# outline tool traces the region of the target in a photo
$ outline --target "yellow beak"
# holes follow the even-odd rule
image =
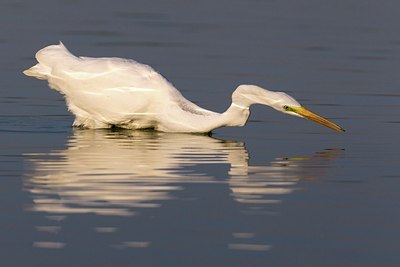
[[[330,128],[339,132],[345,132],[345,130],[338,125],[314,113],[310,111],[304,107],[290,107],[290,111],[294,112],[302,116],[303,117]]]

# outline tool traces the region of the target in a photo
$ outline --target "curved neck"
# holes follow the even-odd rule
[[[173,114],[173,116],[167,112],[163,114],[164,118],[161,119],[162,123],[158,124],[156,127],[157,130],[169,132],[210,132],[215,129],[226,126],[244,126],[249,116],[250,112],[248,108],[241,107],[234,103],[233,102],[226,111],[222,113],[217,113],[209,111],[206,113],[193,113],[189,111],[185,110],[181,110],[178,114]]]
[[[282,107],[282,96],[290,97],[280,92],[275,92],[264,89],[257,86],[249,85],[241,85],[232,93],[232,102],[229,108],[221,114],[209,111],[199,107],[187,100],[180,100],[179,105],[181,111],[178,117],[173,116],[173,118],[169,117],[166,121],[168,121],[168,125],[164,125],[164,129],[168,129],[174,124],[174,131],[199,132],[208,132],[213,130],[213,129],[225,126],[244,126],[249,118],[250,112],[249,108],[253,104],[261,104],[269,106],[278,110]]]
[[[232,103],[228,109],[223,113],[221,115],[224,121],[224,125],[222,126],[244,126],[246,123],[250,114],[249,106],[243,106],[234,102],[232,102]]]

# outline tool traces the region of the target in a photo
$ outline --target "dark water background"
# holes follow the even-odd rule
[[[0,266],[387,266],[399,266],[400,184],[399,164],[400,100],[400,21],[398,1],[297,1],[293,0],[273,1],[82,1],[34,1],[2,0],[0,4],[0,242]],[[347,134],[339,134],[307,121],[283,115],[262,106],[253,107],[249,123],[243,128],[224,128],[214,131],[213,137],[149,132],[75,130],[71,128],[73,117],[67,111],[62,96],[48,88],[45,82],[22,76],[21,71],[33,65],[35,51],[60,40],[76,55],[127,57],[151,65],[170,80],[189,99],[206,108],[221,112],[228,107],[231,92],[240,84],[249,83],[290,93],[303,104],[337,122],[347,130]]]

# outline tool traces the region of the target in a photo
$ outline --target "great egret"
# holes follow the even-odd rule
[[[254,85],[241,85],[232,93],[232,102],[229,108],[221,114],[204,109],[187,100],[171,83],[149,66],[132,60],[117,58],[101,58],[77,57],[70,53],[61,42],[59,44],[46,47],[37,52],[36,58],[39,63],[22,73],[48,81],[50,87],[65,95],[66,101],[69,109],[76,117],[73,126],[88,128],[109,128],[114,126],[131,129],[140,129],[153,128],[158,131],[169,132],[182,132],[205,133],[224,126],[241,126],[245,125],[250,113],[249,109],[252,104],[261,104],[269,106],[281,112],[309,119],[338,131],[345,132],[341,127],[321,117],[302,106],[292,97],[282,92],[273,92]]]

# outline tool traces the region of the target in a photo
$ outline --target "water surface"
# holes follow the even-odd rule
[[[6,266],[399,266],[398,248],[400,215],[398,135],[399,131],[400,83],[398,79],[400,40],[396,34],[399,23],[398,2],[375,3],[356,0],[328,3],[317,1],[209,1],[183,3],[179,1],[40,1],[3,1],[0,5],[2,24],[0,42],[2,60],[0,66],[0,207],[1,215],[0,264]],[[21,71],[33,65],[36,50],[60,40],[75,54],[90,56],[116,56],[130,58],[149,64],[162,73],[189,99],[203,107],[220,112],[229,106],[231,92],[240,84],[247,83],[288,92],[303,104],[343,126],[348,133],[339,134],[307,121],[279,114],[269,108],[255,106],[246,127],[217,129],[211,136],[136,131],[84,130],[72,129],[73,118],[66,108],[62,96],[47,87],[45,82],[22,76]]]

